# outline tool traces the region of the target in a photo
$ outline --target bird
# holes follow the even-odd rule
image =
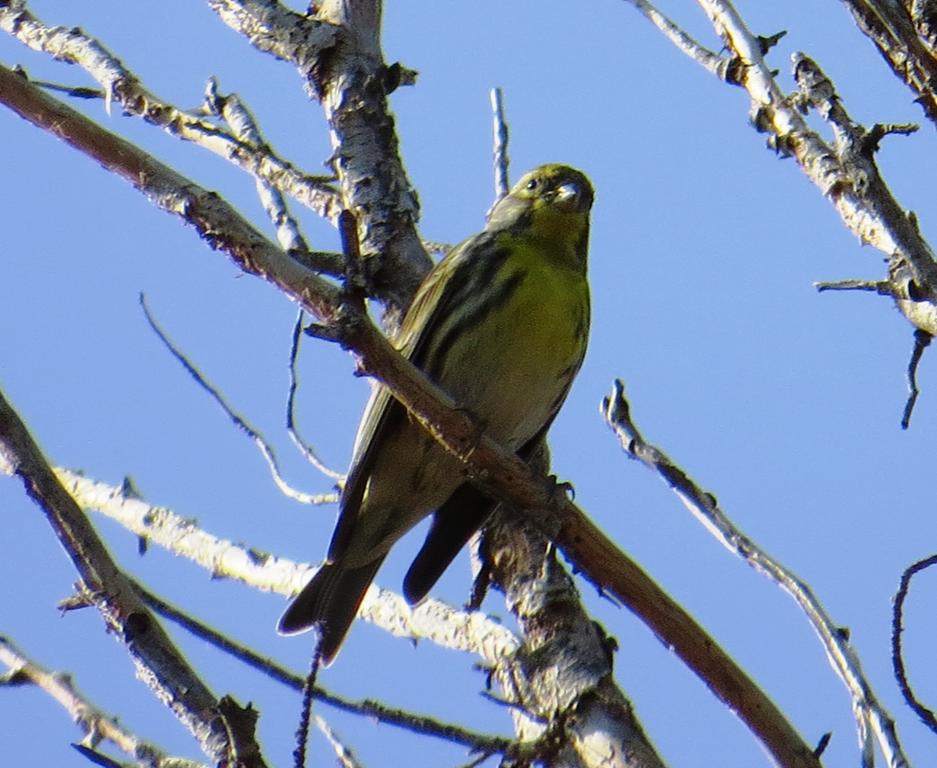
[[[526,460],[540,444],[563,403],[586,354],[591,319],[587,259],[593,188],[585,173],[563,164],[546,164],[527,173],[493,206],[483,230],[454,247],[433,267],[417,291],[393,343],[402,354],[467,411],[485,434]],[[335,659],[369,586],[392,546],[424,517],[434,515],[425,540],[404,580],[404,595],[412,605],[422,600],[471,536],[482,526],[496,504],[468,475],[465,464],[439,444],[382,385],[376,385],[364,410],[355,441],[352,459],[339,502],[339,514],[324,564],[290,603],[278,622],[279,634],[292,635],[317,627],[319,661],[327,666]]]

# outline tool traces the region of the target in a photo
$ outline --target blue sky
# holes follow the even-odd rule
[[[575,485],[577,502],[725,646],[786,712],[809,744],[832,730],[826,766],[857,764],[850,702],[807,622],[786,595],[720,548],[657,478],[624,456],[597,411],[614,378],[624,378],[639,427],[717,497],[741,528],[811,584],[837,623],[847,627],[874,689],[896,719],[904,747],[918,766],[937,761],[937,742],[902,705],[889,669],[890,606],[902,568],[934,551],[933,436],[937,423],[937,368],[930,352],[921,366],[922,395],[910,432],[899,428],[912,330],[887,301],[869,294],[816,294],[813,281],[883,275],[883,254],[861,245],[792,161],[777,158],[747,122],[748,96],[712,77],[672,47],[625,2],[440,2],[409,0],[387,4],[384,37],[385,56],[420,71],[418,84],[391,95],[406,168],[421,197],[423,236],[455,243],[480,228],[491,198],[489,87],[502,86],[511,130],[512,178],[543,162],[564,162],[586,170],[597,189],[590,262],[594,315],[590,355],[552,434],[554,471]],[[327,491],[330,484],[293,454],[281,425],[292,305],[268,286],[243,274],[117,178],[9,113],[0,112],[3,170],[0,384],[52,461],[114,484],[130,474],[149,502],[166,505],[219,535],[299,560],[315,562],[324,554],[334,509],[306,509],[279,496],[255,450],[191,382],[150,333],[137,304],[140,290],[171,335],[278,448],[289,480],[310,491]],[[198,2],[44,1],[30,4],[46,22],[80,26],[103,41],[156,93],[181,106],[196,106],[209,76],[242,95],[281,154],[316,173],[330,154],[320,107],[309,103],[293,70],[253,50]],[[175,753],[199,757],[193,741],[133,676],[127,656],[90,610],[61,617],[54,604],[69,594],[75,575],[42,516],[14,481],[0,479],[5,555],[0,561],[0,630],[45,667],[72,672],[81,690],[130,728]],[[613,607],[580,583],[588,606],[619,643],[616,676],[663,757],[674,766],[767,766],[768,758],[740,722],[627,611]],[[509,733],[508,714],[479,697],[485,681],[469,657],[394,639],[360,622],[321,683],[349,697],[370,697],[491,732]],[[769,58],[790,90],[789,55],[804,50],[830,74],[853,117],[863,123],[920,121],[920,112],[839,3],[792,0],[783,4],[739,1],[738,9],[757,33],[789,32]],[[138,557],[134,537],[98,516],[94,522],[122,566],[175,603],[300,672],[306,668],[311,641],[279,638],[273,630],[284,600],[220,581],[156,548]],[[331,465],[344,470],[367,385],[352,377],[353,360],[335,347],[310,342],[302,355],[300,415],[303,430]],[[227,692],[261,710],[260,737],[271,764],[288,764],[299,698],[173,628],[173,635],[219,696]],[[38,690],[0,691],[0,741],[13,766],[86,765],[67,745],[80,736],[61,709]],[[91,102],[77,106],[237,205],[259,226],[266,227],[250,178],[213,156]],[[461,749],[321,708],[366,765],[458,766],[468,760]],[[899,202],[917,213],[924,235],[934,232],[935,126],[926,123],[915,137],[886,139],[878,161]],[[934,700],[930,575],[922,576],[908,605],[908,664],[921,696]],[[24,65],[34,77],[89,85],[86,75],[0,37],[0,62]],[[466,600],[470,574],[463,556],[433,593],[456,605]],[[377,580],[397,589],[419,536],[404,541]],[[671,2],[673,14],[712,47],[719,48],[698,8]],[[302,224],[315,248],[337,249],[333,230],[301,212]],[[331,759],[319,738],[312,742],[318,764]],[[484,608],[507,616],[496,594]]]

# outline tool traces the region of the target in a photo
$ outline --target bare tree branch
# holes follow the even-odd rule
[[[254,47],[279,59],[295,64],[305,79],[312,80],[314,69],[318,66],[320,57],[337,44],[341,31],[337,26],[305,14],[295,12],[276,0],[208,0],[208,4],[228,26],[245,36]]]
[[[520,664],[495,669],[504,690],[509,691],[516,731],[525,739],[537,738],[553,745],[553,753],[546,762],[600,768],[661,768],[664,764],[640,725],[632,705],[613,681],[613,643],[585,612],[571,576],[556,559],[554,546],[538,531],[519,522],[515,513],[501,510],[485,530],[481,546],[494,583],[504,592],[506,603],[518,621],[525,640]]]
[[[317,684],[313,692],[314,699],[338,710],[374,719],[378,722],[457,743],[476,751],[516,758],[533,751],[534,745],[517,743],[504,738],[485,735],[430,717],[387,706],[371,700],[353,701],[335,694]],[[234,641],[203,623],[184,613],[139,585],[135,585],[143,600],[155,611],[198,637],[273,679],[297,691],[303,691],[305,682],[303,676],[292,672]]]
[[[201,764],[168,755],[158,747],[143,740],[119,723],[117,718],[105,714],[79,692],[69,674],[50,672],[30,659],[7,638],[0,636],[0,661],[8,667],[8,672],[0,677],[0,686],[31,684],[43,690],[63,707],[72,719],[85,733],[80,745],[96,750],[103,741],[108,741],[134,759],[136,765],[148,768],[206,768]]]
[[[339,255],[312,251],[301,232],[298,222],[292,214],[282,193],[270,182],[257,175],[255,179],[258,195],[266,213],[275,227],[278,242],[291,256],[320,274],[340,276],[342,264]],[[210,78],[206,87],[205,106],[210,113],[223,119],[239,140],[256,147],[267,147],[266,143],[254,117],[236,94],[222,95],[216,78]]]
[[[658,448],[646,442],[632,420],[622,381],[616,381],[612,393],[603,401],[603,411],[607,422],[614,431],[627,454],[661,476],[696,519],[724,546],[762,574],[768,577],[794,598],[821,640],[828,659],[850,694],[861,743],[866,744],[873,734],[891,767],[910,765],[898,739],[893,719],[880,703],[862,669],[858,656],[849,643],[848,634],[833,622],[808,585],[761,548],[737,527],[721,509],[713,495],[703,490],[689,475]]]
[[[137,674],[195,737],[204,753],[215,763],[243,760],[245,766],[263,766],[264,762],[251,732],[239,731],[226,719],[222,706],[191,668],[147,608],[136,595],[132,586],[111,558],[84,514],[56,477],[17,415],[0,393],[0,470],[17,476],[23,483],[27,493],[42,509],[79,574],[81,589],[87,600],[99,610],[110,633],[123,642],[135,665]]]
[[[129,182],[159,208],[175,215],[194,227],[210,247],[229,254],[250,274],[257,274],[293,296],[298,289],[304,303],[321,316],[328,316],[338,304],[339,290],[292,259],[253,227],[219,196],[202,188],[125,140],[102,128],[81,114],[44,93],[18,74],[0,66],[0,101],[22,117],[97,161],[104,167]]]
[[[914,217],[897,203],[878,171],[874,156],[882,131],[864,128],[851,120],[829,80],[812,60],[802,54],[794,55],[794,73],[801,93],[794,99],[783,94],[764,58],[764,40],[751,33],[729,0],[697,0],[734,57],[728,67],[717,66],[695,46],[687,47],[686,36],[672,22],[656,23],[678,47],[711,72],[746,89],[751,99],[751,121],[756,129],[769,134],[769,148],[795,159],[808,177],[837,210],[847,227],[863,241],[876,247],[889,257],[889,279],[896,304],[913,326],[933,334],[937,329],[937,269],[932,250],[919,231]],[[809,128],[800,110],[815,108],[832,126],[836,139],[832,146]],[[646,15],[659,13],[645,0],[628,0]]]
[[[387,104],[387,95],[396,85],[383,59],[379,44],[380,0],[360,0],[352,4],[339,0],[330,0],[317,4],[316,22],[335,32],[335,42],[324,53],[317,37],[308,49],[300,45],[289,51],[290,60],[297,66],[311,93],[321,100],[330,131],[333,148],[333,165],[338,176],[345,207],[355,210],[363,256],[370,267],[368,277],[370,292],[385,301],[393,311],[387,318],[392,326],[431,266],[415,227],[420,209],[401,162],[394,121]],[[269,40],[287,37],[296,20],[287,13],[275,13],[267,8],[280,8],[279,3],[241,2],[234,0],[210,0],[209,4],[227,24],[261,50],[270,50]]]
[[[126,113],[143,119],[186,141],[191,141],[239,166],[259,180],[263,180],[291,196],[323,217],[330,218],[336,216],[341,206],[337,193],[328,183],[328,179],[303,173],[277,156],[265,145],[244,141],[196,115],[180,110],[146,90],[130,70],[98,41],[78,29],[46,25],[28,11],[25,0],[0,1],[0,28],[34,50],[45,52],[57,59],[79,65],[102,86],[108,113],[113,102],[117,102]],[[319,41],[320,46],[333,39],[330,33],[325,40]]]
[[[361,311],[344,302],[338,291],[288,258],[215,197],[201,194],[195,185],[42,93],[14,74],[0,69],[0,92],[5,103],[101,162],[155,198],[156,204],[194,224],[213,247],[224,251],[249,274],[261,275],[329,324],[335,338],[358,355],[363,369],[391,389],[395,395],[445,447],[459,457],[493,495],[511,502],[558,544],[590,580],[625,603],[700,676],[703,681],[744,720],[783,766],[816,766],[816,759],[777,708],[701,627],[593,525],[577,507],[556,492],[555,486],[486,436],[478,437],[476,424],[420,372],[404,359]],[[156,189],[137,180],[159,178]]]
[[[853,16],[859,29],[870,38],[895,75],[909,86],[928,118],[937,125],[937,94],[934,89],[937,79],[937,63],[933,23],[927,12],[928,0],[842,0]]]
[[[215,537],[164,507],[152,506],[121,488],[94,481],[72,471],[59,468],[56,473],[83,508],[96,510],[119,523],[134,534],[195,562],[210,572],[214,578],[232,578],[261,590],[289,596],[298,592],[310,577],[310,567]],[[495,664],[515,654],[520,642],[510,630],[480,613],[458,611],[438,601],[428,599],[412,609],[401,596],[375,587],[366,596],[360,616],[394,635],[411,639],[425,639],[448,648],[476,653],[488,664]]]
[[[889,256],[889,280],[897,306],[915,327],[930,333],[937,331],[937,268],[932,250],[919,231],[915,217],[904,211],[893,196],[879,173],[874,157],[880,138],[891,131],[889,127],[877,125],[868,130],[853,122],[845,110],[830,81],[812,60],[801,54],[793,56],[794,73],[804,104],[814,107],[833,127],[836,138],[835,156],[839,159],[844,177],[837,179],[827,190],[827,196],[834,200],[852,198],[848,206],[853,215],[847,217],[840,208],[845,221],[856,234]]]

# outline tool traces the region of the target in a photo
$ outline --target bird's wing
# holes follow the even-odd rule
[[[361,505],[373,462],[382,442],[382,436],[397,427],[402,419],[407,418],[406,409],[394,398],[386,387],[377,385],[366,406],[356,438],[351,465],[340,502],[340,512],[330,545],[327,558],[330,563],[339,559],[346,550],[356,527]],[[417,366],[421,367],[430,332],[439,319],[451,311],[451,287],[447,298],[445,288],[458,285],[460,281],[448,279],[472,261],[472,255],[491,238],[486,231],[457,245],[429,274],[418,290],[394,343],[401,354]]]

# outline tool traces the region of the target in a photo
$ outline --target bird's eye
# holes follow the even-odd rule
[[[526,190],[530,191],[534,191],[539,185],[539,180],[535,178],[531,178],[528,182],[526,186]]]

